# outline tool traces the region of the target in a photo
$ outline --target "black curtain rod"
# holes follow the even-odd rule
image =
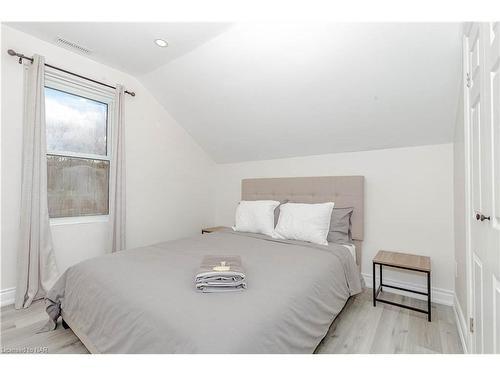
[[[114,86],[95,80],[88,77],[77,74],[69,71],[46,63],[45,66],[66,73],[89,81],[109,88],[116,89]],[[22,54],[18,53],[11,49],[7,51],[9,55],[19,57],[19,64],[21,64],[23,59],[33,62],[33,58],[28,57]],[[127,94],[131,95],[133,97],[136,95],[135,92],[125,90],[124,92]]]

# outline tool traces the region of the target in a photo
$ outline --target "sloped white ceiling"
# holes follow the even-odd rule
[[[359,23],[355,24],[241,24],[210,26],[200,24],[185,28],[180,40],[167,36],[170,43],[187,43],[191,46],[181,51],[157,48],[150,56],[154,63],[143,60],[123,60],[123,51],[115,48],[105,58],[95,54],[90,57],[116,66],[119,62],[124,70],[136,73],[168,111],[200,144],[218,162],[230,162],[443,143],[452,141],[460,78],[461,44],[458,24]],[[107,24],[100,24],[99,43],[88,39],[87,47],[101,49],[115,40],[106,33]],[[141,27],[130,28],[123,25],[123,32],[133,41],[129,52],[141,53],[141,38],[127,35],[143,32]],[[75,32],[70,36],[77,38],[79,34]]]
[[[459,26],[455,24],[403,24],[344,24],[314,25],[238,24],[187,54],[143,77],[143,81],[166,108],[218,162],[229,162],[443,143],[452,141],[460,75],[460,49]]]

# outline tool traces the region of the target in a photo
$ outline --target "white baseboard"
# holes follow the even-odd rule
[[[431,290],[431,302],[437,303],[449,306],[454,306],[454,293],[452,290],[448,290],[440,288],[433,287]],[[384,284],[387,283],[399,287],[410,289],[412,289],[423,292],[427,292],[426,287],[418,284],[407,282],[403,282],[388,278],[384,278]],[[418,299],[426,300],[428,297],[395,289],[387,289],[393,293],[412,297]],[[365,281],[367,287],[371,288],[373,284],[372,283],[372,275],[364,273],[362,275]]]
[[[467,323],[460,305],[457,298],[456,294],[454,294],[454,303],[453,308],[455,315],[457,327],[464,352],[466,354],[470,352],[468,346],[468,332]]]
[[[15,300],[15,288],[6,288],[8,289],[1,290],[0,293],[0,306],[3,307],[9,305],[14,304]]]

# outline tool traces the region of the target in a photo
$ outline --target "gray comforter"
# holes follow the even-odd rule
[[[53,325],[60,313],[91,352],[108,353],[312,353],[327,332],[330,325],[349,297],[361,291],[361,278],[352,256],[346,248],[340,245],[319,246],[296,241],[276,240],[266,236],[225,231],[129,250],[84,261],[68,269],[49,292],[47,309]],[[201,260],[205,254],[239,255],[245,265],[248,288],[244,293],[197,293],[193,280]]]

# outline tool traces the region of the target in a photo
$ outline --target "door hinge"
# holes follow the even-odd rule
[[[469,323],[470,332],[473,333],[474,333],[474,318],[471,317]]]
[[[466,76],[466,84],[467,88],[470,88],[471,86],[471,80],[470,73],[467,73]]]

